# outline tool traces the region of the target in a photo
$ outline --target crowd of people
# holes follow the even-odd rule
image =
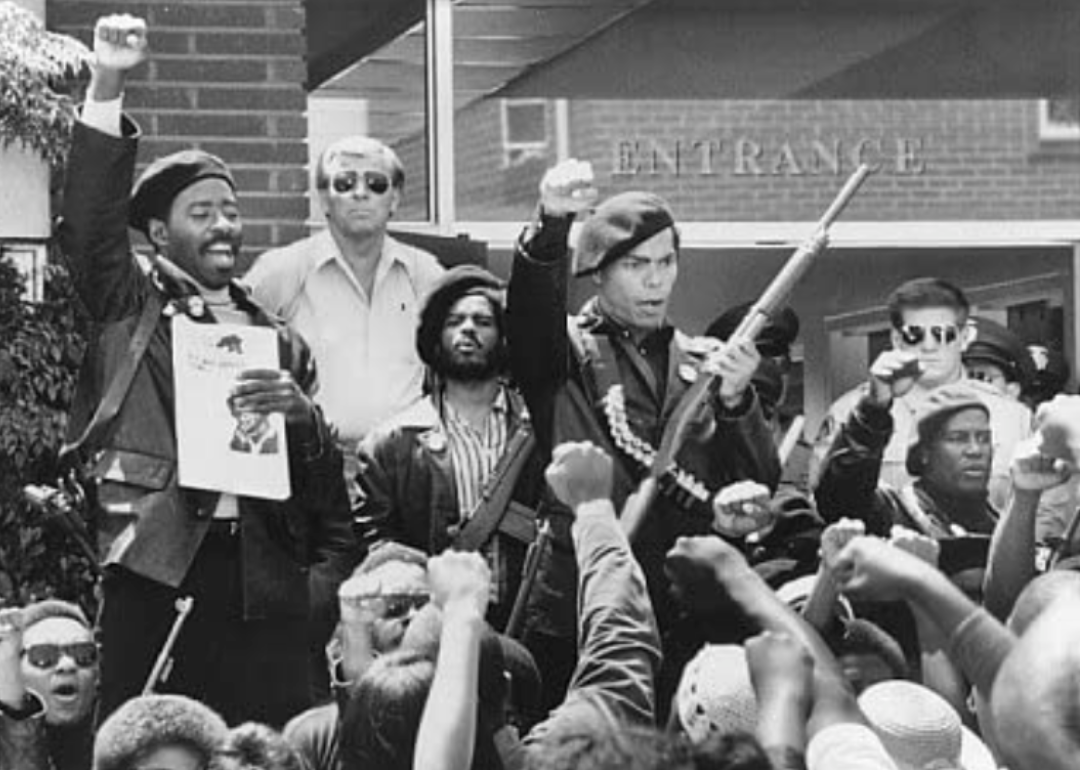
[[[545,173],[535,214],[518,239],[508,283],[479,266],[442,267],[432,255],[393,240],[386,228],[404,194],[405,172],[393,150],[368,136],[337,141],[320,156],[313,179],[328,225],[320,234],[261,256],[244,276],[237,269],[243,222],[235,178],[222,159],[195,149],[152,160],[135,180],[139,128],[121,109],[126,77],[149,57],[143,20],[119,14],[97,21],[92,75],[67,162],[60,240],[82,302],[95,321],[63,452],[88,478],[102,566],[97,619],[58,597],[0,611],[0,768],[15,770],[615,770],[848,770],[1049,770],[1077,767],[1080,753],[1080,574],[1076,571],[1080,396],[1062,395],[1064,366],[972,310],[960,288],[936,277],[912,277],[887,297],[892,345],[870,364],[864,384],[834,402],[817,439],[808,487],[784,475],[782,414],[792,345],[801,321],[785,308],[754,338],[736,333],[749,305],[729,309],[699,337],[673,327],[668,308],[680,270],[679,229],[669,204],[650,192],[627,192],[600,201],[589,164],[569,159]],[[177,436],[178,323],[261,327],[276,340],[280,367],[240,370],[226,399],[234,452],[287,455],[288,494],[278,499],[185,484]],[[659,467],[676,413],[703,377],[712,385],[669,466]],[[568,317],[569,281],[583,280],[594,296]],[[129,229],[141,232],[154,252],[147,265],[134,255]]]

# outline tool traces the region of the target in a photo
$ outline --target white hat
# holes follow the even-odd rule
[[[777,596],[786,604],[797,612],[802,612],[811,594],[816,583],[817,576],[812,574],[802,576],[786,582],[776,589]],[[834,613],[840,620],[847,621],[854,620],[856,616],[848,598],[839,594],[833,608]]]
[[[971,731],[964,727],[958,714],[946,700],[928,687],[905,680],[888,680],[871,685],[858,697],[859,706],[900,770],[998,770],[989,748]]]
[[[757,722],[757,705],[743,646],[710,644],[702,648],[683,670],[676,697],[676,710],[683,728],[694,744],[700,744],[713,734],[725,734],[741,731],[753,732]]]

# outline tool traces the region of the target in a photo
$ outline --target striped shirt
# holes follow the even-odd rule
[[[500,387],[487,419],[484,424],[477,429],[467,423],[448,402],[443,402],[443,418],[457,493],[459,510],[463,523],[471,517],[480,503],[485,485],[492,474],[507,445],[509,403],[505,390]]]

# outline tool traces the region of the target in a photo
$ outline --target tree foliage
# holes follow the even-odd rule
[[[55,595],[78,601],[87,609],[93,611],[93,576],[90,562],[52,518],[27,503],[22,492],[26,484],[54,484],[59,471],[56,460],[84,346],[84,326],[67,272],[52,259],[46,273],[44,303],[25,302],[23,278],[13,265],[0,258],[0,606]],[[0,148],[16,142],[50,162],[57,173],[67,152],[74,115],[72,100],[63,90],[73,85],[89,60],[90,52],[74,38],[47,32],[33,14],[7,0],[0,0]]]
[[[5,147],[17,141],[55,165],[59,164],[66,155],[74,113],[73,101],[64,91],[89,64],[91,53],[82,43],[72,37],[47,31],[35,15],[10,0],[0,0],[0,145]]]

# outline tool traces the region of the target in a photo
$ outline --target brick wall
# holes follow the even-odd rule
[[[104,13],[131,13],[148,19],[152,59],[132,76],[125,100],[126,109],[140,122],[144,135],[139,154],[140,169],[150,158],[195,145],[221,156],[236,174],[245,222],[245,263],[270,246],[289,242],[305,235],[307,172],[304,69],[303,0],[264,0],[257,2],[195,0],[191,2],[48,0],[47,26],[90,42],[93,22]]]
[[[876,221],[950,220],[1075,219],[1080,209],[1080,142],[1041,143],[1038,134],[1038,103],[1030,100],[878,101],[578,101],[570,102],[570,152],[593,163],[603,193],[644,187],[668,197],[681,220],[760,221],[815,219],[828,205],[843,179],[854,169],[857,154],[881,167],[873,182],[864,187],[844,218]],[[458,204],[462,219],[495,220],[527,217],[541,167],[502,168],[498,116],[495,100],[475,104],[457,118]]]

